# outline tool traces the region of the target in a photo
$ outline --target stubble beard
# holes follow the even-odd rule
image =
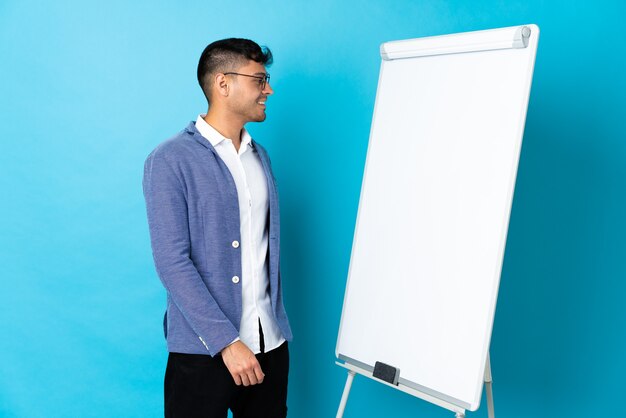
[[[268,97],[263,97],[261,96],[256,99],[253,105],[254,107],[254,112],[250,112],[254,115],[251,117],[251,121],[254,122],[263,122],[266,118],[266,116],[265,107],[259,109],[260,105],[257,103],[260,101],[266,101]]]
[[[261,107],[257,102],[266,100],[266,97],[261,96],[256,98],[253,102],[243,103],[240,102],[239,104],[232,108],[232,111],[242,116],[246,122],[263,122],[266,118],[265,108]]]

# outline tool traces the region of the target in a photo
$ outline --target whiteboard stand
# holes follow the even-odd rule
[[[495,418],[494,405],[493,397],[492,380],[490,361],[490,356],[488,352],[486,362],[484,382],[485,382],[485,389],[487,398],[488,410],[488,418]]]
[[[336,417],[337,418],[342,418],[344,413],[352,383],[357,372],[358,373],[376,381],[419,398],[426,401],[447,409],[455,413],[455,418],[465,418],[465,409],[453,404],[434,397],[402,384],[394,385],[374,377],[373,373],[364,369],[349,363],[344,363],[336,362],[336,364],[348,370],[348,375]],[[491,373],[490,358],[488,353],[486,364],[484,378],[485,387],[487,398],[488,414],[488,418],[495,418],[492,384],[493,379]]]
[[[342,396],[339,408],[337,414],[337,418],[342,418],[344,412],[348,397],[354,377],[356,372],[348,368],[348,375]],[[338,362],[336,363],[342,366],[344,365]]]
[[[380,45],[381,65],[337,344],[335,352],[340,366],[350,371],[337,417],[342,417],[354,377],[357,373],[454,412],[458,418],[478,409],[485,390],[490,418],[494,417],[492,382],[489,350],[516,178],[540,28],[531,24],[519,26],[390,42]]]

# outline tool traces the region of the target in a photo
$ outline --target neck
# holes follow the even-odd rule
[[[205,117],[204,120],[222,135],[227,138],[231,139],[236,150],[238,151],[241,143],[241,134],[244,124],[240,121],[221,112],[215,108],[209,108]]]

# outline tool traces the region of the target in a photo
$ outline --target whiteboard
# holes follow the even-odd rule
[[[336,351],[337,358],[370,371],[377,360],[400,369],[400,383],[442,400],[473,411],[479,407],[495,310],[507,232],[539,33],[537,25],[514,27],[386,43],[381,46],[382,61]]]

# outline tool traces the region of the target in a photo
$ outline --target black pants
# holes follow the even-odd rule
[[[220,354],[215,356],[174,353],[169,354],[165,378],[165,418],[226,418],[228,409],[232,410],[234,418],[285,418],[287,414],[286,400],[289,363],[288,345],[286,341],[279,347],[269,352],[256,355],[265,376],[263,383],[249,386],[237,386],[225,365]]]

